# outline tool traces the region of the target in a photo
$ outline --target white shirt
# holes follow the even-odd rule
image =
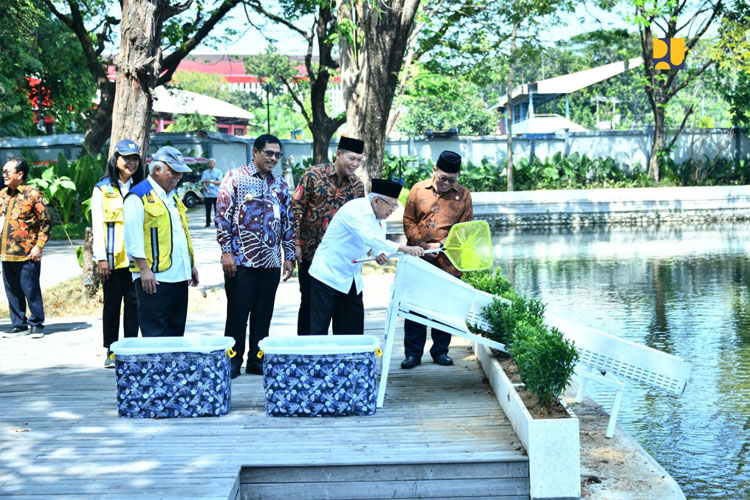
[[[171,219],[172,233],[172,265],[166,271],[155,273],[156,280],[162,282],[176,283],[192,279],[191,262],[187,244],[187,238],[183,229],[181,218],[173,196],[174,192],[166,193],[149,175],[147,179],[156,193],[166,206]],[[144,207],[141,198],[137,196],[127,196],[124,205],[125,233],[126,251],[128,256],[132,261],[136,258],[146,258],[143,233],[144,215]],[[133,280],[140,278],[140,273],[132,272]]]
[[[103,215],[104,217],[103,200],[102,190],[98,187],[94,187],[91,199],[91,214],[93,238],[93,261],[107,260],[105,244]],[[118,178],[118,183],[121,195],[124,199],[132,184],[132,178],[123,184]]]
[[[372,249],[374,254],[398,252],[399,244],[386,239],[386,223],[376,218],[369,197],[353,199],[343,205],[333,217],[315,254],[309,271],[310,275],[329,286],[345,294],[349,292],[354,279],[357,293],[361,292],[363,287],[361,272],[362,263],[353,263],[352,261],[366,257],[368,250]]]

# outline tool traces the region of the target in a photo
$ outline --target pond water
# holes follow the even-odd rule
[[[750,499],[750,227],[737,224],[698,227],[668,228],[615,228],[584,230],[547,230],[535,232],[493,230],[494,253],[505,274],[521,293],[541,299],[550,312],[585,325],[682,357],[692,364],[692,376],[683,395],[675,396],[644,386],[629,387],[625,392],[618,421],[676,480],[689,499]],[[605,392],[594,396],[609,409],[612,395]]]

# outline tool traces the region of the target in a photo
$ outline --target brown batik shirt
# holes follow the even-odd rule
[[[425,247],[430,243],[444,243],[452,226],[457,223],[471,221],[473,217],[473,208],[469,190],[457,183],[453,184],[447,192],[440,194],[434,185],[434,179],[429,179],[417,183],[411,188],[403,215],[403,223],[408,245]],[[444,254],[440,253],[436,259],[424,257],[426,260],[455,276],[461,276],[461,272],[457,270]]]
[[[49,210],[42,194],[36,189],[28,185],[23,184],[13,191],[10,187],[3,188],[0,192],[0,261],[19,262],[29,260],[31,251],[35,245],[42,249],[49,238],[51,227],[51,220]]]
[[[340,181],[333,163],[312,166],[303,174],[292,198],[292,205],[294,212],[294,222],[295,244],[300,246],[302,250],[302,261],[311,262],[315,253],[331,220],[340,207],[349,201],[364,196],[364,187],[362,182],[355,174]]]

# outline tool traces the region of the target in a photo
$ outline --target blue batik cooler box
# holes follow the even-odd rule
[[[225,337],[195,336],[191,337],[159,337],[127,338],[113,343],[110,348],[114,354],[117,385],[117,403],[119,416],[135,418],[196,417],[207,416],[218,416],[227,414],[231,406],[231,385],[229,351],[234,344],[234,339]]]
[[[371,335],[338,335],[326,336],[270,337],[261,340],[259,346],[263,353],[263,366],[266,413],[270,416],[325,416],[370,415],[375,413],[377,398],[377,356],[381,355],[379,338]]]

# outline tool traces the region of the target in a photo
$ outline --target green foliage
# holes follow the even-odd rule
[[[421,136],[427,130],[435,130],[439,131],[457,128],[461,135],[488,135],[493,133],[497,124],[497,117],[482,98],[479,87],[461,75],[444,75],[433,73],[417,65],[409,79],[410,83],[399,100],[399,104],[406,108],[406,113],[397,123],[397,127],[403,134],[411,136]]]
[[[175,115],[174,120],[165,130],[165,132],[189,132],[198,130],[215,131],[217,130],[216,117],[209,115],[202,115],[197,112],[189,114],[181,115]]]
[[[521,380],[529,391],[535,395],[541,405],[550,406],[565,389],[572,375],[579,356],[572,342],[564,338],[559,330],[555,328],[547,328],[545,325],[519,321],[515,329],[510,353],[516,362]]]
[[[96,156],[87,155],[73,162],[68,162],[60,152],[56,163],[43,169],[39,175],[39,169],[30,169],[30,177],[28,183],[41,191],[47,202],[57,223],[63,224],[83,222],[90,217],[90,198],[95,184],[101,178],[105,162],[102,156]]]
[[[54,127],[56,132],[63,133],[83,128],[86,113],[92,106],[92,100],[95,95],[94,81],[88,73],[81,74],[80,68],[86,66],[82,51],[75,37],[62,22],[52,17],[50,11],[43,3],[32,0],[11,0],[3,4],[3,14],[0,18],[0,100],[0,136],[11,135],[22,136],[42,133],[33,122],[34,114],[30,98],[37,104],[40,118],[49,115],[56,120]]]
[[[177,70],[174,74],[170,83],[171,87],[196,93],[216,98],[222,100],[226,100],[229,96],[230,92],[222,87],[226,82],[226,78],[219,75],[194,71]]]
[[[484,317],[490,325],[491,332],[480,331],[475,325],[468,325],[470,331],[484,335],[493,340],[505,344],[518,366],[521,380],[529,391],[535,394],[540,404],[548,406],[560,395],[568,384],[579,355],[572,342],[565,340],[557,328],[549,328],[544,323],[545,304],[536,299],[529,299],[517,294],[510,283],[502,274],[500,267],[491,270],[464,273],[461,279],[477,289],[495,295],[493,302],[482,311]]]
[[[428,178],[432,175],[433,167],[431,161],[425,162],[421,162],[418,156],[393,156],[386,150],[384,158],[383,170],[381,174],[382,178],[394,180],[399,182],[403,180],[403,184],[406,189],[410,189],[415,183]]]

